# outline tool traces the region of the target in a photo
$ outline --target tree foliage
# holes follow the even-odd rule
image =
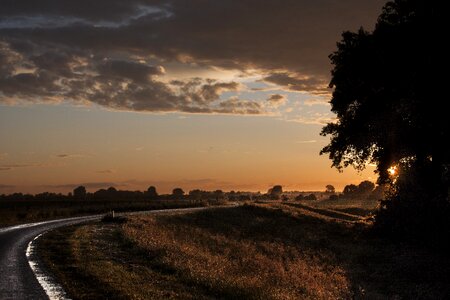
[[[79,199],[85,199],[86,197],[87,192],[85,187],[83,186],[79,186],[73,190],[73,194],[74,198]]]
[[[443,81],[443,77],[437,75],[440,64],[444,61],[443,50],[437,42],[444,38],[442,13],[436,5],[436,1],[418,1],[398,0],[385,5],[373,32],[368,32],[361,28],[358,32],[344,32],[341,40],[337,45],[337,51],[329,56],[334,67],[330,87],[335,87],[331,102],[332,110],[337,116],[337,122],[327,124],[322,130],[322,136],[331,135],[330,144],[323,148],[321,154],[328,154],[335,168],[341,169],[350,165],[361,171],[369,163],[375,163],[380,176],[380,181],[389,181],[388,168],[393,165],[433,164],[434,179],[438,181],[449,164],[450,152],[444,147],[445,141],[449,139],[449,121],[445,108],[447,104],[440,85]]]
[[[346,185],[343,190],[343,195],[348,198],[352,198],[353,197],[357,194],[358,188],[359,187],[353,184],[348,184],[350,185]]]
[[[326,185],[326,191],[324,192],[329,193],[335,193],[335,187],[332,185]]]
[[[172,191],[172,196],[176,198],[181,198],[183,197],[185,193],[182,188],[174,188]]]
[[[375,184],[373,182],[366,180],[364,181],[362,181],[358,186],[358,193],[362,195],[367,195],[372,192],[375,188]]]
[[[276,185],[274,186],[268,190],[268,194],[271,198],[275,199],[279,199],[282,193],[283,193],[282,186],[280,185]]]
[[[151,186],[147,189],[146,194],[146,196],[150,199],[156,199],[158,198],[158,194],[156,188],[157,187]]]
[[[330,143],[322,149],[321,154],[328,154],[334,167],[341,170],[348,165],[362,171],[369,163],[376,164],[380,184],[387,183],[391,184],[390,194],[378,214],[376,221],[397,232],[411,232],[421,230],[425,224],[440,224],[435,217],[449,212],[449,182],[450,152],[444,145],[450,137],[450,120],[447,115],[447,97],[444,93],[443,63],[446,59],[444,55],[444,8],[442,2],[421,0],[395,0],[385,5],[373,31],[369,32],[362,28],[356,32],[344,32],[335,52],[329,56],[333,65],[330,87],[334,88],[331,104],[332,110],[337,116],[337,121],[326,125],[320,134],[331,137]]]

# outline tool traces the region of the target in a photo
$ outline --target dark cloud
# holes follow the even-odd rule
[[[272,83],[283,87],[287,89],[287,90],[308,92],[312,94],[316,94],[320,95],[329,94],[330,90],[327,88],[325,80],[314,77],[309,77],[301,78],[301,76],[294,74],[290,74],[286,72],[277,72],[263,78],[264,82]]]
[[[32,56],[29,57],[30,61],[29,67],[32,68],[34,67],[39,70],[43,70],[66,77],[72,77],[72,71],[70,65],[74,60],[71,56],[66,53],[61,53],[50,51],[44,53]]]
[[[265,81],[285,87],[290,90],[322,94],[326,93],[330,66],[327,56],[333,51],[342,31],[373,24],[384,1],[334,0],[308,1],[304,0],[268,1],[253,0],[193,1],[159,0],[101,0],[95,1],[41,0],[38,5],[32,0],[3,0],[0,5],[0,101],[90,101],[110,108],[146,111],[164,111],[241,113],[254,112],[257,105],[247,101],[227,100],[221,101],[220,96],[223,91],[237,89],[231,82],[209,82],[204,77],[201,85],[193,84],[194,93],[186,82],[177,88],[161,79],[165,62],[174,62],[247,71],[259,70]]]
[[[68,99],[77,102],[89,101],[107,107],[120,110],[163,112],[222,113],[231,113],[242,114],[246,113],[246,109],[239,110],[237,106],[232,109],[226,109],[220,105],[220,95],[226,91],[237,91],[241,85],[235,82],[218,82],[214,80],[197,78],[185,81],[174,81],[169,84],[155,80],[155,76],[164,74],[164,68],[160,66],[153,66],[137,61],[104,59],[97,61],[90,57],[69,56],[68,54],[57,54],[50,52],[40,55],[32,55],[25,69],[23,55],[3,43],[3,60],[13,60],[17,61],[16,67],[5,71],[0,79],[0,90],[3,95],[0,100],[7,101],[16,98],[36,102],[41,101],[56,102]],[[24,69],[28,72],[14,75],[17,69]],[[49,56],[50,60],[43,59],[42,55]],[[262,113],[262,110],[253,113]]]
[[[241,100],[236,97],[233,97],[229,99],[221,102],[220,103],[220,108],[213,112],[222,113],[247,114],[257,114],[261,113],[262,107],[260,103],[255,101],[245,100]]]
[[[106,60],[100,64],[97,68],[100,74],[112,77],[116,77],[120,80],[124,78],[129,79],[137,83],[144,83],[149,81],[151,76],[156,75],[160,75],[164,74],[164,68],[160,66],[150,66],[145,64],[127,61],[113,60]]]
[[[235,82],[229,82],[225,83],[221,82],[223,83],[218,83],[203,85],[201,89],[200,94],[204,101],[205,102],[211,102],[217,100],[220,96],[223,91],[237,91],[239,87],[239,84]]]
[[[283,105],[287,102],[287,100],[286,96],[279,94],[271,94],[267,99],[267,100],[271,106],[276,107]]]

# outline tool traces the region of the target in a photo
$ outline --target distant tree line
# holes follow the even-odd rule
[[[372,200],[383,200],[386,188],[385,186],[381,185],[376,186],[373,182],[366,180],[360,183],[359,185],[351,184],[345,186],[342,193],[339,194],[334,191],[334,186],[333,189],[328,188],[333,186],[327,186],[326,193],[330,194],[329,196],[329,200],[349,199]]]
[[[232,191],[227,193],[220,190],[208,191],[197,189],[192,190],[187,193],[181,188],[174,188],[170,194],[159,194],[154,186],[150,186],[146,191],[135,191],[119,190],[114,187],[110,187],[106,189],[100,189],[94,192],[88,192],[85,186],[78,186],[70,193],[66,194],[45,192],[33,195],[31,194],[15,193],[7,195],[4,194],[0,195],[0,200],[54,200],[69,200],[84,201],[107,200],[116,200],[120,201],[131,200],[211,200],[223,200],[227,199],[236,201],[251,200],[254,193],[248,192],[238,192]]]
[[[17,193],[6,195],[0,195],[0,200],[59,200],[91,201],[102,200],[115,200],[120,201],[141,200],[188,200],[199,201],[203,200],[214,201],[220,201],[224,200],[235,201],[250,201],[281,200],[285,201],[294,200],[316,200],[321,199],[325,196],[332,200],[337,200],[341,198],[350,199],[358,198],[380,200],[383,196],[383,190],[381,186],[375,187],[375,184],[369,181],[364,181],[357,185],[351,184],[346,186],[341,194],[336,193],[333,185],[327,185],[324,192],[284,192],[282,185],[275,185],[265,193],[255,192],[235,191],[225,192],[219,189],[212,191],[197,189],[190,190],[187,194],[181,187],[174,188],[170,194],[159,194],[155,186],[151,186],[145,191],[135,191],[119,190],[114,187],[110,187],[106,189],[100,189],[94,192],[88,192],[85,186],[79,186],[74,188],[73,192],[66,194],[45,192],[33,195],[29,194]]]

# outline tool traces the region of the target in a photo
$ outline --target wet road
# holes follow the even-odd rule
[[[4,228],[0,228],[0,300],[7,300],[12,299],[16,300],[27,299],[50,299],[39,282],[30,266],[26,253],[28,245],[38,236],[50,230],[61,227],[99,219],[104,215],[96,215],[94,216],[79,217],[57,220],[26,224]],[[120,215],[132,215],[149,214],[173,212],[186,212],[213,208],[215,207],[199,207],[195,208],[171,209],[126,213]],[[224,207],[231,207],[229,206],[216,206],[215,208]],[[235,206],[238,204],[233,204],[230,206]],[[55,299],[60,297],[51,297]]]
[[[35,237],[49,230],[64,226],[95,220],[102,216],[90,216],[86,217],[81,217],[27,224],[4,228],[0,228],[0,300],[13,299],[48,299],[48,297],[39,283],[29,264],[26,254],[27,246]]]

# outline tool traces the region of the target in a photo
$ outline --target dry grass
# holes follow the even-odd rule
[[[345,212],[356,215],[362,216],[366,216],[375,211],[378,206],[379,202],[376,200],[362,199],[358,198],[348,199],[343,199],[341,198],[337,200],[330,200],[328,199],[316,201],[301,201],[301,203],[306,205],[311,206]]]
[[[0,227],[39,221],[87,215],[106,213],[112,210],[119,212],[124,212],[150,210],[162,209],[179,208],[196,207],[221,204],[222,203],[211,203],[204,201],[176,200],[132,200],[93,200],[89,201],[71,200],[14,200],[0,201]]]
[[[335,265],[328,259],[330,254],[313,246],[314,242],[321,244],[321,240],[302,240],[303,236],[313,234],[314,223],[305,223],[278,210],[270,210],[253,206],[247,206],[228,210],[206,211],[194,214],[152,218],[137,218],[125,225],[124,230],[127,237],[141,248],[153,253],[159,263],[175,270],[184,281],[207,288],[213,295],[225,295],[231,297],[279,299],[318,298],[322,299],[339,298],[346,298],[350,296],[349,282],[346,278],[344,269]]]
[[[444,299],[449,296],[450,263],[448,258],[417,249],[365,237],[364,226],[343,219],[320,215],[319,211],[311,211],[300,206],[290,206],[273,203],[258,206],[248,205],[239,207],[215,209],[186,214],[155,215],[134,217],[122,225],[92,225],[80,227],[68,233],[72,253],[68,254],[72,269],[61,270],[62,263],[52,265],[53,270],[66,277],[63,281],[74,299],[106,297],[125,299],[218,299],[379,299]],[[55,232],[43,237],[42,243],[53,240]],[[79,281],[84,282],[85,288],[80,284],[74,289],[70,287]],[[46,261],[51,261],[51,253]]]

